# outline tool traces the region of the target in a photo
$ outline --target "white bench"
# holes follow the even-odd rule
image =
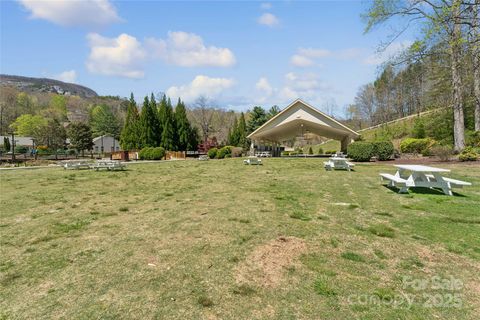
[[[400,193],[407,193],[408,191],[407,184],[407,180],[395,175],[390,174],[386,173],[380,173],[381,178],[382,180],[386,180],[389,182],[388,186],[393,187],[400,187]]]
[[[454,179],[445,177],[442,177],[445,182],[449,183],[453,186],[458,187],[456,188],[461,188],[464,186],[471,186],[472,184],[472,183]],[[434,182],[436,181],[436,179],[433,175],[429,174],[427,174],[426,177],[427,177],[429,181]]]
[[[251,158],[245,159],[244,162],[245,165],[262,165],[262,160],[255,157],[253,157]]]

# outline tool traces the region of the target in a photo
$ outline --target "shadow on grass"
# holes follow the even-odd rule
[[[423,187],[410,187],[409,190],[410,191],[415,194],[423,194],[436,195],[447,196],[443,191],[443,190],[438,189],[434,189]],[[400,188],[388,186],[389,185],[382,185],[386,188],[396,193],[399,193],[400,189]],[[453,196],[460,197],[468,197],[466,196],[453,191]],[[408,193],[403,193],[403,195],[408,195]]]

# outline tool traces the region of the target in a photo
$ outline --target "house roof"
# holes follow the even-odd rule
[[[261,140],[278,141],[287,140],[298,135],[301,132],[308,132],[334,139],[340,140],[346,137],[350,137],[353,139],[360,137],[358,133],[300,99],[296,99],[284,109],[249,135],[248,138],[255,140]]]

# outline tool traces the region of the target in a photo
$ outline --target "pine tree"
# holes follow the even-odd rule
[[[92,134],[91,129],[87,124],[79,122],[74,122],[69,125],[67,132],[67,136],[70,140],[70,145],[78,151],[81,151],[83,157],[85,150],[91,150],[93,146],[93,138]]]
[[[140,148],[150,147],[154,147],[158,146],[158,139],[157,141],[158,133],[158,121],[156,112],[152,109],[152,105],[149,100],[147,95],[144,99],[144,101],[140,116],[139,126],[140,140],[141,143]]]
[[[239,137],[238,146],[243,148],[246,149],[248,148],[247,129],[246,124],[244,113],[242,112],[238,123],[238,127]]]
[[[184,151],[188,151],[189,142],[192,128],[188,120],[186,112],[186,108],[183,102],[179,98],[175,110],[175,116],[176,128],[177,146],[178,150]]]
[[[162,131],[160,145],[162,147],[166,150],[170,150],[173,151],[177,149],[175,141],[175,121],[173,113],[173,110],[170,99],[167,100],[166,96],[164,95],[160,103],[159,113],[159,117],[161,125]]]
[[[133,94],[132,92],[127,109],[127,113],[124,127],[123,127],[120,138],[120,143],[123,150],[127,150],[138,149],[140,148],[139,119],[139,115],[135,100]]]
[[[162,132],[162,124],[159,116],[158,109],[158,105],[156,102],[153,92],[151,94],[150,103],[150,107],[152,111],[155,115],[156,121],[155,135],[156,145],[160,147],[161,142]]]
[[[187,150],[197,150],[200,139],[200,137],[198,131],[196,127],[191,126],[189,134],[189,139],[187,147]]]
[[[239,142],[239,137],[238,122],[236,117],[235,115],[234,120],[231,128],[230,135],[230,139],[228,142],[229,145],[233,146],[237,146]]]
[[[247,129],[248,133],[252,133],[254,131],[262,125],[268,120],[265,110],[261,107],[259,106],[255,106],[251,112],[250,115],[249,120],[247,124]]]

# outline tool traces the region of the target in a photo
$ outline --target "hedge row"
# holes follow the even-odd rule
[[[139,158],[142,160],[161,160],[165,155],[165,149],[161,147],[147,147],[142,149],[139,153]]]
[[[231,158],[232,156],[232,149],[235,147],[229,146],[225,146],[219,149],[217,148],[212,148],[208,150],[207,154],[210,159],[218,159]]]
[[[355,161],[363,162],[368,161],[374,156],[379,160],[383,161],[388,160],[393,156],[394,152],[394,148],[392,142],[388,141],[368,142],[363,141],[359,141],[353,143],[348,146],[348,156]]]
[[[400,143],[400,151],[403,153],[410,153],[421,154],[425,155],[429,154],[431,149],[435,144],[435,140],[428,138],[417,139],[415,138],[407,138]]]

